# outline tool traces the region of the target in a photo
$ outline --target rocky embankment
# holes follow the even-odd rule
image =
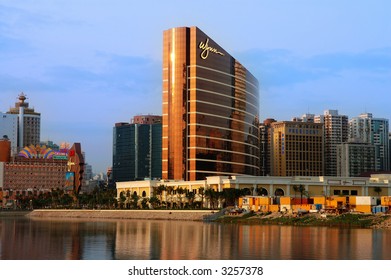
[[[350,213],[346,213],[338,215],[328,215],[316,213],[312,213],[301,215],[277,213],[265,214],[246,213],[235,216],[225,215],[216,220],[217,222],[226,223],[257,224],[293,225],[298,226],[336,226],[349,227],[366,228],[391,229],[391,215],[381,213],[372,215],[370,214]]]
[[[213,214],[215,212],[208,210],[35,210],[28,214],[28,216],[34,218],[75,218],[92,219],[96,218],[103,219],[133,219],[156,220],[175,220],[198,221],[202,221],[205,217]]]

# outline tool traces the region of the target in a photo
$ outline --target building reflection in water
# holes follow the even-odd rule
[[[310,227],[278,226],[241,226],[240,243],[238,250],[243,251],[238,255],[258,256],[262,259],[310,259],[333,260],[344,259],[353,260],[357,259],[364,260],[385,260],[391,258],[391,252],[386,248],[391,240],[391,231],[382,230],[344,228]]]
[[[214,259],[218,260],[233,259],[308,260],[312,259],[331,260],[345,259],[378,260],[391,260],[391,251],[387,249],[391,241],[391,230],[383,230],[313,227],[278,226],[272,225],[246,225],[175,221],[113,220],[60,220],[13,218],[0,218],[0,259],[16,260],[21,259],[41,260],[45,259],[74,260],[84,259],[88,260],[103,259],[107,260],[118,259],[144,259],[193,260]]]
[[[0,232],[1,252],[0,259],[17,260],[51,260],[112,259],[114,250],[116,222],[100,222],[82,221],[77,219],[63,220],[36,219],[18,218],[0,218]]]
[[[117,227],[117,233],[115,259],[170,259],[174,260],[209,259],[260,259],[285,260],[294,259],[298,260],[315,259],[331,260],[346,259],[391,259],[391,253],[386,249],[391,239],[391,231],[383,231],[368,229],[357,229],[314,227],[274,226],[208,224],[193,222],[159,221],[139,221],[135,222],[118,222]]]

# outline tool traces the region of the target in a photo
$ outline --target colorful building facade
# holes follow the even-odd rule
[[[3,204],[8,200],[13,200],[20,196],[37,196],[41,194],[50,192],[54,190],[63,190],[75,194],[79,192],[81,185],[82,178],[84,170],[84,164],[79,143],[75,143],[71,148],[65,151],[55,151],[45,146],[31,145],[22,149],[18,156],[12,157],[8,160],[0,162],[0,189],[3,198],[2,200]]]

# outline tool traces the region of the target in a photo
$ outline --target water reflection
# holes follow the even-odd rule
[[[56,259],[60,260],[83,259],[93,260],[98,259],[167,259],[171,260],[236,259],[269,259],[273,260],[306,259],[360,259],[364,260],[377,259],[391,259],[391,251],[386,249],[391,240],[391,231],[366,229],[352,229],[317,227],[308,227],[206,224],[199,222],[167,221],[121,220],[55,220],[2,217],[0,221],[0,259],[9,259],[13,260],[24,259]]]

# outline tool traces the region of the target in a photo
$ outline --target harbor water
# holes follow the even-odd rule
[[[122,219],[117,220],[32,218],[8,215],[0,217],[0,259],[5,260],[189,260],[391,260],[391,252],[388,247],[391,242],[391,230],[346,228],[285,226],[269,225],[248,225],[177,221],[128,220]]]

